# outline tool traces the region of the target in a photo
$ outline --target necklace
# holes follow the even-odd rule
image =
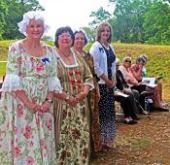
[[[62,59],[65,64],[70,65],[74,64],[75,62],[74,56],[73,55],[71,51],[67,52],[66,52],[59,50],[58,51],[59,55],[61,59]]]

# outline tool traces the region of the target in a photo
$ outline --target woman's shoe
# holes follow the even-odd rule
[[[160,112],[169,112],[169,109],[166,108],[156,107],[153,109]]]
[[[124,121],[125,124],[137,124],[137,121],[136,121],[132,119],[125,118]]]
[[[136,115],[132,116],[132,119],[135,120],[141,120],[139,119],[141,118]]]

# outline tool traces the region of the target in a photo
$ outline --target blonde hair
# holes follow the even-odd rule
[[[125,56],[122,61],[124,63],[126,60],[131,61],[133,59],[129,56]]]
[[[101,40],[101,34],[105,27],[108,27],[110,30],[110,35],[108,39],[108,42],[111,43],[112,35],[112,29],[110,24],[106,22],[102,22],[98,27],[97,29],[96,36],[96,40],[99,41]]]

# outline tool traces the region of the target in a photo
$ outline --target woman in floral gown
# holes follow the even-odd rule
[[[2,88],[2,104],[0,107],[0,164],[5,165],[52,165],[56,164],[56,160],[54,134],[53,105],[52,107],[53,92],[59,92],[62,90],[56,72],[57,62],[54,54],[54,50],[40,41],[41,37],[48,27],[45,25],[43,17],[38,12],[29,12],[24,15],[22,22],[21,21],[18,25],[21,32],[26,35],[25,39],[16,42],[9,47],[8,61],[6,75]]]
[[[63,87],[63,90],[67,92],[68,96],[65,101],[59,100],[55,101],[56,106],[55,110],[56,116],[56,130],[57,134],[56,138],[57,148],[57,163],[60,164],[68,165],[72,164],[76,165],[89,164],[89,155],[90,151],[89,140],[89,111],[87,101],[87,97],[89,90],[94,88],[93,82],[93,78],[91,74],[90,70],[83,58],[77,55],[73,49],[71,49],[72,43],[73,45],[74,35],[70,27],[62,27],[57,29],[55,37],[55,42],[58,61],[58,76],[60,80]],[[78,102],[72,106],[66,103],[70,97],[74,97]]]
[[[94,72],[93,65],[93,60],[89,53],[85,52],[84,49],[84,48],[88,41],[87,38],[86,33],[82,30],[78,30],[74,32],[74,38],[75,36],[74,43],[74,49],[80,56],[84,58],[88,65],[91,71],[95,85],[95,89],[91,91],[90,92],[88,96],[88,101],[90,112],[90,123],[91,149],[91,158],[96,158],[96,152],[97,152],[101,151],[102,147],[101,138],[101,130],[99,121],[98,102],[100,97],[98,84],[97,83],[97,78]]]

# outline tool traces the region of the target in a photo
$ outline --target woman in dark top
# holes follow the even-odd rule
[[[90,54],[92,55],[94,64],[94,70],[99,80],[98,82],[100,94],[100,99],[98,103],[99,109],[99,117],[101,129],[101,133],[103,150],[107,150],[112,148],[113,142],[113,140],[115,136],[115,130],[116,130],[115,125],[115,121],[114,100],[114,88],[116,81],[115,82],[116,77],[115,73],[116,69],[115,62],[115,56],[113,47],[111,45],[112,31],[111,27],[108,23],[104,22],[99,25],[97,30],[96,41],[92,46],[90,50]]]

